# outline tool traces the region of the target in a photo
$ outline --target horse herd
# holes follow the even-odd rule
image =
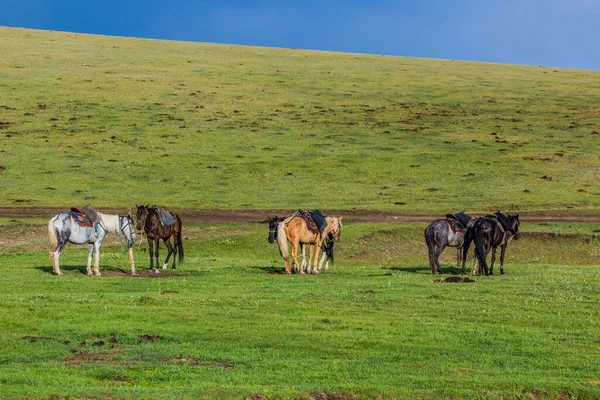
[[[159,271],[159,241],[162,239],[167,247],[168,253],[163,266],[163,270],[167,265],[170,257],[173,256],[172,268],[176,269],[177,255],[180,263],[184,261],[184,253],[182,237],[182,223],[179,216],[154,206],[137,206],[136,219],[138,224],[134,224],[131,214],[125,215],[109,215],[98,212],[91,207],[73,208],[69,211],[58,214],[49,220],[48,226],[51,248],[49,253],[53,264],[53,273],[57,275],[64,275],[60,270],[59,261],[60,253],[68,242],[75,244],[88,244],[88,259],[86,273],[92,276],[91,261],[95,250],[95,255],[93,275],[100,276],[99,265],[100,249],[103,240],[108,233],[116,233],[121,241],[121,234],[126,238],[132,276],[136,274],[132,247],[136,240],[135,227],[139,230],[144,230],[149,244],[150,266],[149,270]],[[173,237],[173,246],[170,242]]]
[[[468,251],[471,243],[475,242],[476,263],[471,273],[478,274],[493,275],[493,268],[496,257],[496,248],[501,247],[500,264],[500,273],[504,275],[504,258],[507,245],[511,238],[518,240],[520,236],[519,227],[520,223],[518,214],[515,216],[505,215],[499,211],[482,217],[474,218],[462,212],[455,214],[448,214],[446,218],[435,220],[425,230],[425,239],[428,249],[429,262],[432,274],[442,273],[438,258],[446,246],[457,247],[457,261],[456,274],[465,273],[465,265]],[[491,248],[492,253],[491,264],[488,270],[486,259]]]
[[[131,215],[110,215],[101,213],[88,206],[57,214],[49,221],[48,226],[51,248],[49,253],[53,264],[53,274],[62,275],[59,264],[60,253],[68,242],[75,244],[88,244],[88,259],[86,271],[88,275],[100,275],[99,266],[100,248],[107,233],[116,233],[122,242],[122,236],[126,238],[132,276],[136,274],[132,248],[136,240],[135,228],[145,232],[149,245],[150,271],[159,272],[159,241],[163,240],[169,252],[162,266],[165,270],[172,255],[172,269],[184,260],[181,219],[178,215],[155,206],[137,206],[135,225]],[[428,249],[429,262],[432,274],[442,273],[438,258],[446,246],[457,247],[457,264],[456,273],[464,273],[467,253],[471,243],[475,241],[475,254],[480,268],[472,273],[493,274],[497,246],[501,248],[500,273],[504,274],[504,257],[509,238],[519,239],[519,216],[504,215],[500,211],[477,219],[461,212],[433,221],[425,230],[425,238]],[[334,261],[334,244],[340,240],[342,227],[342,217],[326,217],[318,211],[306,212],[301,210],[285,218],[269,218],[269,243],[277,242],[285,264],[285,271],[288,275],[293,272],[318,274],[323,268],[327,271],[329,263]],[[491,264],[488,270],[486,258],[491,249],[492,254]],[[302,264],[297,259],[298,249],[302,249]],[[309,258],[306,262],[305,245],[309,245]],[[95,252],[93,272],[90,266]],[[319,254],[322,250],[322,255],[319,262]]]

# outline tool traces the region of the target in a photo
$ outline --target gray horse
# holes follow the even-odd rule
[[[439,255],[443,252],[444,248],[448,246],[457,248],[457,263],[456,274],[460,273],[460,269],[461,261],[463,261],[462,268],[462,273],[465,272],[462,254],[465,241],[465,236],[469,228],[471,217],[461,212],[455,215],[448,214],[446,218],[433,221],[425,230],[425,238],[428,248],[428,252],[429,262],[432,274],[442,273],[439,261]]]
[[[131,269],[131,274],[135,275],[132,247],[136,239],[134,223],[131,215],[122,216],[97,213],[97,222],[89,224],[93,226],[82,226],[75,220],[73,211],[58,214],[51,219],[48,224],[49,237],[51,244],[50,257],[53,263],[53,273],[57,275],[63,275],[59,266],[59,257],[67,242],[75,244],[88,244],[88,261],[86,271],[87,275],[92,275],[91,264],[93,251],[95,250],[94,275],[100,276],[99,266],[100,248],[107,233],[112,232],[119,234],[123,234],[127,240],[127,246],[129,250],[129,258]]]

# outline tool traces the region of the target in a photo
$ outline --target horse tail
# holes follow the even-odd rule
[[[485,234],[484,230],[482,226],[484,224],[480,224],[477,230],[475,228],[473,232],[475,244],[475,254],[479,262],[479,270],[483,269],[483,271],[487,271],[487,267],[485,249],[484,250],[485,244]]]
[[[182,224],[181,220],[178,216],[177,219],[178,230],[177,235],[177,245],[179,264],[182,264],[184,261],[184,252],[182,236]]]
[[[429,225],[425,230],[425,235],[424,233],[426,243],[428,248],[428,254],[429,262],[432,273],[433,274],[435,274],[436,270],[434,251],[433,233],[429,231],[432,229],[432,225]]]
[[[288,243],[287,236],[284,229],[285,225],[282,221],[278,225],[277,239],[280,252],[280,254],[286,261],[289,260],[290,255]]]
[[[56,228],[54,225],[54,222],[55,218],[54,218],[49,221],[48,226],[48,231],[50,242],[51,248],[51,252],[57,251],[56,250],[58,246],[58,240]]]

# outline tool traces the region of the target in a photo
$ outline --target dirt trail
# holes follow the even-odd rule
[[[186,210],[180,211],[174,209],[184,221],[196,223],[219,224],[252,223],[261,223],[267,221],[267,217],[280,216],[286,216],[291,214],[296,210]],[[327,210],[327,215],[334,216],[343,216],[345,221],[349,223],[375,223],[398,222],[429,222],[437,218],[443,217],[443,215],[412,215],[365,211],[349,210],[338,211],[334,210]],[[549,212],[547,213],[520,213],[520,222],[581,222],[600,223],[600,215],[562,215]],[[49,218],[58,213],[66,210],[66,208],[38,207],[0,207],[0,217],[17,219],[28,218]],[[110,214],[123,214],[128,211],[123,208],[103,209],[102,212]]]

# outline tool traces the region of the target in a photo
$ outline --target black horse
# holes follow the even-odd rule
[[[456,214],[448,214],[446,218],[433,221],[425,230],[425,241],[427,242],[429,262],[432,274],[442,273],[439,261],[439,256],[447,246],[453,247],[457,247],[457,261],[456,274],[461,273],[460,265],[462,259],[462,273],[466,272],[464,269],[466,257],[463,256],[465,240],[465,236],[470,232],[470,228],[469,224],[472,218],[463,212]]]
[[[499,211],[490,215],[476,219],[473,224],[472,229],[472,235],[475,242],[475,253],[479,263],[479,274],[481,274],[481,269],[487,275],[493,275],[493,267],[495,260],[497,247],[501,246],[500,265],[500,273],[504,275],[504,260],[506,248],[509,240],[512,236],[517,241],[520,236],[519,227],[520,223],[518,214],[515,216],[505,215]],[[492,254],[491,264],[488,271],[486,259],[491,248]]]

